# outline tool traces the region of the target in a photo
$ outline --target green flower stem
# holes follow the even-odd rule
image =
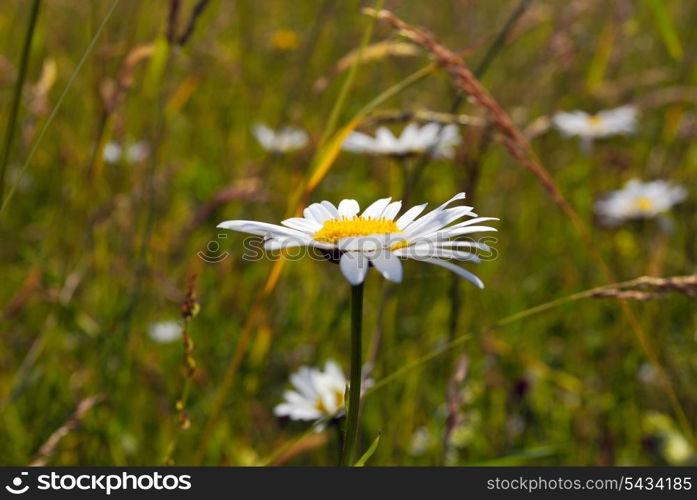
[[[342,451],[341,464],[345,466],[351,465],[353,451],[357,435],[360,406],[362,367],[362,333],[363,283],[352,287],[351,306],[351,353],[350,376],[349,397],[346,420],[346,430],[344,444]]]

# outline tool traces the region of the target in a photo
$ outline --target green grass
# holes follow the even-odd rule
[[[311,85],[360,44],[371,20],[359,12],[371,2],[292,2],[212,1],[196,22],[194,33],[182,48],[166,44],[168,3],[121,0],[88,51],[113,2],[43,2],[36,27],[6,177],[5,194],[15,189],[0,218],[0,464],[29,464],[45,441],[72,416],[81,399],[105,395],[58,444],[46,461],[53,465],[162,465],[170,450],[175,464],[256,465],[277,461],[299,465],[334,465],[338,453],[335,432],[312,433],[304,422],[279,422],[272,414],[294,370],[335,358],[349,374],[349,287],[334,264],[309,260],[285,262],[276,287],[258,299],[274,262],[241,260],[243,236],[214,229],[221,220],[243,218],[277,222],[284,218],[328,150],[317,149],[328,128],[341,130],[383,91],[396,90],[376,106],[378,111],[449,111],[458,94],[440,70],[403,87],[399,83],[431,62],[427,56],[387,57],[336,75],[322,93]],[[582,299],[497,325],[503,318],[607,282],[572,224],[530,173],[495,143],[481,145],[481,127],[461,127],[464,139],[455,161],[429,161],[410,195],[410,202],[436,205],[463,189],[479,214],[499,216],[495,261],[467,266],[487,283],[483,292],[434,266],[406,261],[404,283],[392,287],[371,270],[364,290],[363,345],[368,349],[378,328],[382,335],[372,378],[387,381],[366,397],[355,456],[360,457],[381,436],[366,465],[600,465],[694,464],[696,450],[616,299]],[[696,207],[697,151],[693,141],[697,87],[694,59],[696,5],[688,1],[615,4],[594,0],[581,10],[560,3],[534,0],[482,77],[484,84],[521,129],[559,109],[603,109],[634,102],[643,108],[637,135],[599,141],[589,156],[554,130],[535,137],[531,145],[590,232],[593,244],[619,281],[643,275],[671,276],[697,273]],[[630,304],[690,423],[697,421],[697,321],[694,298],[672,293],[659,300]],[[465,2],[446,0],[435,9],[423,2],[385,2],[402,19],[430,29],[453,50],[476,47],[464,60],[475,69],[518,2]],[[631,178],[664,178],[687,186],[690,198],[671,212],[674,231],[665,235],[654,220],[607,230],[593,219],[593,200]],[[339,152],[308,200],[356,198],[363,206],[381,196],[399,197],[415,160],[403,162]],[[10,0],[0,14],[0,123],[7,124],[31,3]],[[188,322],[196,366],[184,405],[189,429],[179,429],[176,404],[187,381],[183,343],[157,344],[146,334],[151,323],[178,318],[190,275],[195,274],[200,313]],[[249,130],[255,121],[303,126],[312,143],[299,153],[273,157],[262,150]],[[113,110],[105,110],[103,97],[119,76],[128,53],[147,43],[153,51],[133,68],[131,85]],[[147,140],[152,152],[145,162],[102,163],[100,150],[108,141],[127,142]],[[459,358],[468,359],[467,377],[457,384],[459,423],[444,446],[449,384]],[[196,218],[221,189],[255,180],[253,194],[218,205]],[[273,34],[282,28],[295,31],[299,45],[290,51],[273,48]],[[197,256],[214,239],[231,255],[213,265]],[[36,85],[48,60],[57,64],[57,79],[43,96]],[[235,351],[242,353],[227,392],[220,391]],[[382,22],[374,23],[372,41],[397,38]],[[183,30],[195,1],[183,1],[178,30]],[[483,114],[466,100],[459,111],[477,117]],[[369,115],[358,129],[373,131]]]

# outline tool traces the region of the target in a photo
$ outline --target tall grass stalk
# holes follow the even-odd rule
[[[3,198],[0,208],[0,218],[4,215],[8,205],[12,198],[16,189],[19,184],[26,169],[33,159],[43,138],[56,116],[68,92],[76,79],[88,57],[91,53],[97,41],[111,17],[120,0],[114,0],[106,14],[82,55],[60,96],[38,135],[34,141],[27,157],[20,170],[18,178],[16,179],[6,197]]]
[[[375,24],[373,18],[367,25],[362,38],[357,56],[350,68],[341,88],[338,96],[333,106],[324,132],[320,140],[319,147],[321,148],[329,137],[333,134],[335,128],[341,112],[344,106],[350,90],[352,86],[362,59],[365,48],[369,43],[372,36],[373,29]],[[384,4],[384,0],[379,0],[376,4],[376,9],[380,10]]]
[[[22,94],[22,91],[26,77],[32,42],[40,10],[41,0],[33,0],[30,11],[27,30],[23,44],[20,59],[18,73],[16,78],[6,125],[5,135],[0,163],[0,200],[4,200],[5,180],[13,143],[16,133],[17,121]]]

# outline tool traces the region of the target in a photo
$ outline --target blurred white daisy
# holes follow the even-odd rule
[[[284,392],[284,401],[274,408],[274,414],[279,417],[286,416],[293,420],[316,420],[326,417],[343,415],[344,401],[344,395],[346,390],[347,380],[342,370],[336,362],[330,360],[325,363],[324,371],[311,367],[303,366],[295,373],[290,376],[290,382],[294,389]]]
[[[164,321],[151,324],[148,330],[148,334],[151,339],[162,344],[174,342],[182,336],[183,331],[180,322],[174,321]]]
[[[145,141],[137,141],[127,146],[125,155],[128,162],[132,163],[136,163],[140,162],[144,160],[149,156],[150,152],[150,148],[149,144]]]
[[[391,198],[380,199],[373,203],[359,215],[360,207],[356,200],[348,199],[341,201],[337,207],[327,201],[312,204],[303,211],[304,217],[295,217],[282,221],[283,226],[248,220],[232,220],[221,223],[217,227],[265,237],[265,249],[272,250],[295,247],[315,247],[330,261],[339,262],[342,273],[353,286],[363,282],[371,264],[387,279],[394,282],[401,282],[403,273],[400,258],[409,258],[434,264],[448,269],[469,280],[482,289],[484,283],[473,274],[445,259],[480,262],[479,258],[472,250],[490,250],[486,244],[470,241],[458,241],[453,238],[478,232],[496,231],[495,228],[478,224],[482,222],[499,219],[490,217],[477,217],[470,206],[446,207],[454,201],[465,199],[465,193],[459,193],[436,209],[418,218],[428,204],[423,204],[411,208],[396,218],[401,208],[401,201],[391,202]],[[465,221],[451,224],[462,217],[469,217]]]
[[[599,217],[608,225],[617,225],[628,220],[644,218],[652,218],[670,210],[672,206],[683,201],[687,196],[687,192],[684,187],[660,180],[644,182],[634,179],[627,182],[623,189],[608,193],[603,199],[596,202],[595,209]]]
[[[117,163],[121,159],[122,151],[122,147],[118,143],[111,141],[104,146],[103,151],[103,158],[105,162],[110,163]]]
[[[254,135],[263,148],[268,151],[278,153],[284,153],[303,148],[307,144],[308,140],[307,134],[299,128],[287,126],[275,131],[262,123],[258,123],[253,126],[252,131]]]
[[[444,126],[438,123],[429,123],[420,127],[413,122],[405,127],[401,135],[397,138],[387,127],[380,127],[376,130],[375,137],[359,132],[352,132],[346,139],[342,146],[344,150],[359,153],[382,155],[391,155],[400,156],[412,154],[423,154],[430,151],[432,156],[436,158],[452,158],[460,141],[459,128],[453,124]]]
[[[106,163],[114,164],[119,162],[123,158],[129,163],[137,163],[146,159],[150,153],[150,145],[145,141],[138,141],[124,146],[114,141],[110,141],[104,146],[103,153],[103,158]]]
[[[561,112],[555,113],[552,120],[556,128],[566,136],[577,136],[581,138],[585,147],[588,148],[593,140],[619,134],[631,134],[636,130],[638,110],[635,106],[628,105],[610,110],[601,111],[596,114],[590,114],[583,111]]]

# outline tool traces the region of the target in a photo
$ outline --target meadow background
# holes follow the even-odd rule
[[[306,423],[279,421],[271,412],[288,386],[288,375],[302,365],[319,366],[332,357],[348,371],[350,289],[335,265],[307,259],[285,263],[276,279],[268,280],[275,262],[241,260],[243,236],[214,229],[224,219],[254,219],[277,223],[293,208],[294,196],[327,151],[328,138],[373,99],[431,62],[430,56],[398,36],[389,26],[360,12],[370,1],[163,1],[53,0],[41,2],[8,159],[0,220],[0,463],[68,465],[192,465],[334,465],[338,446],[332,429],[314,434]],[[610,282],[590,248],[603,258],[614,280],[697,274],[695,191],[697,172],[696,2],[686,1],[531,0],[498,44],[496,39],[520,1],[446,0],[437,2],[389,0],[384,6],[410,23],[428,28],[475,69],[490,54],[482,82],[530,139],[536,153],[591,235],[587,243],[531,172],[505,152],[481,109],[465,98],[457,110],[476,123],[460,127],[463,141],[454,160],[393,159],[340,152],[307,200],[355,198],[364,206],[381,196],[401,197],[409,172],[421,172],[408,195],[410,202],[437,205],[463,189],[479,214],[499,217],[495,260],[468,267],[486,282],[483,292],[441,268],[407,261],[404,284],[392,286],[371,270],[366,283],[364,341],[374,380],[390,379],[365,398],[358,449],[362,453],[380,432],[381,439],[368,465],[625,465],[694,464],[697,414],[697,320],[694,297],[669,292],[657,300],[620,302],[615,298],[583,298],[515,318],[516,313]],[[672,232],[652,220],[606,229],[593,216],[593,201],[633,177],[670,179],[689,188],[688,200],[671,212]],[[449,114],[460,93],[446,73],[436,70],[383,101],[357,124],[357,130],[372,132],[379,123],[400,131],[405,122],[432,112]],[[641,111],[636,135],[598,141],[590,154],[548,126],[548,117],[557,110],[597,110],[634,103]],[[5,135],[33,1],[5,0],[0,13],[0,120]],[[281,155],[264,152],[250,132],[254,122],[304,127],[312,140],[302,151]],[[154,322],[182,321],[180,307],[192,282],[200,311],[186,323],[193,344],[156,342],[148,333]],[[143,157],[104,161],[105,145],[147,143]],[[352,67],[340,59],[358,49],[366,37],[402,51],[376,50]]]

